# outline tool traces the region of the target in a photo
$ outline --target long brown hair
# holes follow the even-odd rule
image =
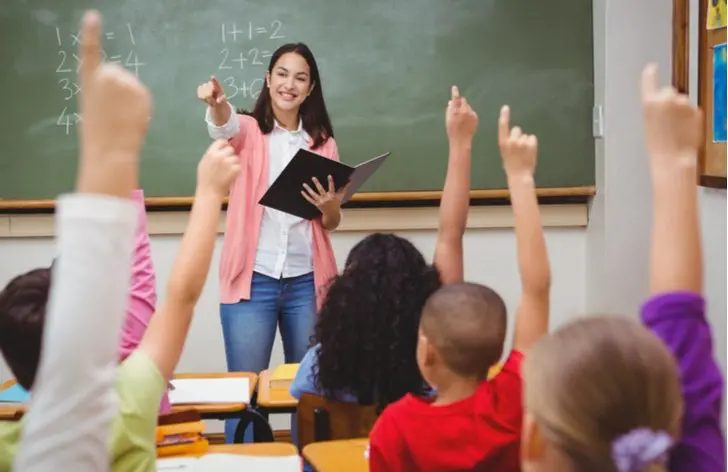
[[[273,68],[282,55],[289,53],[295,53],[304,58],[309,67],[312,90],[310,94],[301,105],[299,112],[303,129],[310,135],[313,140],[311,148],[316,149],[322,145],[330,138],[334,138],[334,133],[325,102],[323,92],[323,86],[317,64],[314,55],[306,44],[300,42],[286,44],[278,48],[272,55],[267,69],[268,73],[272,73]],[[256,119],[261,130],[266,135],[274,129],[274,117],[269,88],[263,85],[252,112],[238,109],[238,113],[249,115]]]
[[[612,447],[615,440],[632,431],[642,428],[666,433],[675,440],[678,436],[682,413],[682,399],[677,366],[673,356],[664,344],[651,332],[635,320],[611,316],[595,316],[577,320],[541,340],[527,353],[524,365],[525,401],[526,410],[535,420],[544,438],[567,457],[576,471],[611,472],[618,470],[612,457]],[[648,466],[645,470],[664,470],[659,466]]]

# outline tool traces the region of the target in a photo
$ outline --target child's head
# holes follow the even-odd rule
[[[22,387],[28,390],[32,388],[40,358],[44,324],[51,282],[51,268],[44,268],[30,271],[13,279],[0,293],[0,350],[17,381]]]
[[[580,319],[543,338],[527,353],[524,366],[525,409],[522,448],[523,468],[525,472],[536,472],[557,470],[567,472],[631,472],[662,471],[670,444],[678,437],[682,413],[682,399],[676,363],[672,355],[659,339],[637,321],[619,317],[598,316]]]
[[[315,375],[317,385],[328,395],[346,392],[354,395],[363,403],[375,403],[381,408],[408,393],[424,393],[425,385],[416,363],[417,331],[422,308],[426,300],[441,284],[437,270],[426,262],[420,251],[407,240],[391,234],[372,234],[360,242],[350,251],[343,273],[332,281],[319,315],[314,340],[322,345],[318,353],[318,370]]]
[[[459,377],[480,380],[486,378],[489,368],[501,358],[507,327],[506,307],[503,300],[496,292],[485,286],[472,283],[459,283],[442,286],[428,299],[422,313],[417,350],[418,365],[427,382],[436,387],[443,387],[442,382],[453,375]]]

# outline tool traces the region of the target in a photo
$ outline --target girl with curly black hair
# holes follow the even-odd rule
[[[450,148],[447,173],[439,213],[439,227],[433,265],[428,264],[419,250],[409,240],[390,234],[374,233],[357,244],[350,252],[343,272],[332,280],[318,317],[314,338],[315,344],[304,357],[289,393],[297,399],[304,393],[314,393],[341,401],[376,405],[379,411],[407,393],[426,395],[429,390],[419,371],[416,361],[416,348],[420,314],[426,299],[443,284],[463,281],[463,262],[462,239],[465,230],[469,200],[471,142],[477,126],[477,116],[472,110],[448,105],[446,127]],[[452,100],[464,101],[453,86]]]

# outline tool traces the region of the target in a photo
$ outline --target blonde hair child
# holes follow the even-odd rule
[[[703,136],[702,113],[671,87],[658,88],[656,66],[648,66],[643,73],[642,92],[646,140],[652,171],[654,206],[650,279],[652,296],[642,305],[642,325],[631,319],[601,316],[581,319],[562,328],[541,341],[527,354],[524,368],[525,412],[521,454],[524,472],[557,471],[619,472],[690,471],[710,472],[726,470],[724,440],[720,425],[723,380],[712,352],[711,336],[702,295],[702,265],[695,179],[697,154]]]

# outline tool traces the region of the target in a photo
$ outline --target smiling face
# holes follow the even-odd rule
[[[297,111],[315,86],[312,82],[310,68],[304,57],[294,52],[290,52],[282,55],[274,65],[271,71],[266,75],[266,79],[274,110],[286,112]]]

